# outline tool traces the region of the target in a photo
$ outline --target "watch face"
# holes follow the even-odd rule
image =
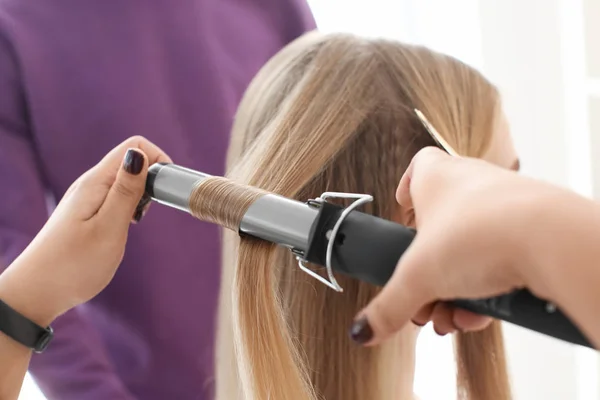
[[[52,327],[48,327],[40,337],[37,342],[33,350],[36,353],[42,353],[47,347],[53,338],[54,334]]]

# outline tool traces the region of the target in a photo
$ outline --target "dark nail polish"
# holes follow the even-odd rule
[[[144,194],[136,207],[136,211],[138,209],[144,209],[151,201],[151,197],[146,193],[144,193]]]
[[[136,207],[133,217],[133,219],[136,223],[140,221],[143,217],[144,216],[149,203],[151,202],[151,197],[147,194],[145,193],[142,197],[141,199]]]
[[[139,208],[138,210],[137,208],[134,214],[133,219],[136,223],[140,221],[144,215],[144,210],[143,208]]]
[[[360,344],[368,343],[373,337],[373,332],[371,327],[366,317],[364,316],[354,321],[350,329],[350,335],[351,339]]]
[[[134,149],[128,149],[124,159],[123,166],[125,170],[129,173],[133,175],[138,175],[141,171],[143,167],[144,163],[144,156],[139,152]]]

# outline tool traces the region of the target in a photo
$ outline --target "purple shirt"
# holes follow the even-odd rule
[[[242,93],[255,73],[279,49],[305,31],[314,28],[314,21],[304,0],[0,0],[0,261],[4,269],[26,246],[48,218],[47,200],[59,199],[77,177],[100,160],[112,148],[131,135],[142,134],[163,148],[179,164],[212,174],[222,174],[232,119]],[[55,322],[56,337],[45,354],[33,356],[31,371],[47,397],[65,400],[176,399],[210,399],[213,392],[213,346],[219,275],[219,235],[216,227],[199,222],[183,212],[155,205],[141,223],[132,227],[123,264],[106,290],[88,304],[70,312]]]

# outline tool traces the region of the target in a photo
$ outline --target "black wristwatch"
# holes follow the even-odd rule
[[[52,339],[54,334],[50,326],[44,328],[31,321],[13,309],[0,299],[0,331],[9,337],[37,353],[41,353],[45,350]]]

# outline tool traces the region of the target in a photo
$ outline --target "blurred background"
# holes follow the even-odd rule
[[[522,173],[569,187],[587,196],[600,196],[600,148],[600,25],[593,18],[600,18],[600,0],[368,0],[310,0],[319,28],[325,31],[348,31],[366,35],[381,36],[422,44],[454,56],[479,69],[498,85],[522,162]],[[598,354],[505,324],[504,328],[515,399],[554,399],[600,400]],[[418,339],[416,393],[423,400],[455,400],[454,387],[455,370],[451,337],[439,338],[427,327]]]
[[[419,43],[452,55],[483,71],[501,89],[505,108],[521,158],[522,173],[571,188],[586,196],[599,196],[600,190],[600,145],[600,27],[593,17],[600,18],[600,0],[501,0],[309,0],[320,29],[324,31],[343,31],[372,36],[381,36],[408,42]],[[598,353],[568,345],[512,326],[504,326],[515,399],[546,399],[600,400]],[[418,344],[415,392],[423,400],[455,400],[454,362],[451,338],[438,338],[430,328],[424,328]],[[21,394],[20,400],[44,400],[29,376]]]

